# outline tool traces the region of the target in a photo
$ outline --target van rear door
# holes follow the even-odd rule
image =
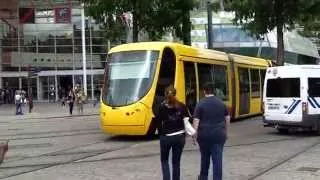
[[[302,122],[302,114],[301,91],[301,85],[300,78],[276,78],[274,79],[267,79],[266,86],[265,112],[265,116],[266,120],[273,120],[291,122]]]
[[[320,79],[319,77],[315,78],[310,77],[309,79],[308,77],[308,105],[309,103],[308,110],[309,114],[313,115],[316,114],[320,114]]]

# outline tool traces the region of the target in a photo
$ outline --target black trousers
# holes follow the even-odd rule
[[[73,112],[73,110],[74,102],[69,102],[69,112],[71,116]]]
[[[169,155],[171,148],[172,150],[172,180],[180,180],[180,165],[181,157],[185,143],[185,135],[183,134],[179,134],[181,135],[169,136],[161,135],[160,138],[160,142],[161,160],[161,164],[163,176],[163,180],[170,180],[170,175],[169,160]]]

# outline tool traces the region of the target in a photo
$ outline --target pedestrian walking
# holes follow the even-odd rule
[[[8,150],[8,142],[10,141],[6,141],[6,143],[1,143],[0,146],[0,165],[2,163],[6,154]]]
[[[32,113],[33,105],[33,100],[32,95],[29,95],[28,99],[29,107],[29,113]]]
[[[226,107],[224,103],[218,98],[214,96],[214,84],[209,83],[204,85],[203,92],[205,96],[197,105],[194,112],[194,119],[193,123],[194,127],[197,131],[197,135],[193,136],[196,138],[200,148],[201,158],[201,167],[200,174],[198,178],[200,180],[208,180],[208,174],[210,163],[210,159],[212,159],[213,167],[213,180],[222,180],[222,171],[223,149],[228,133],[228,128],[230,124],[230,117]]]
[[[55,88],[53,84],[51,84],[49,88],[49,104],[52,100],[52,102],[55,102]]]
[[[78,109],[78,113],[81,114],[83,114],[83,106],[84,104],[86,99],[86,95],[85,95],[83,90],[79,89],[78,89],[76,93],[76,104]]]
[[[177,91],[172,86],[168,86],[165,91],[165,99],[163,103],[159,106],[157,117],[156,115],[157,126],[160,136],[160,145],[161,163],[163,178],[163,180],[170,180],[170,174],[169,161],[168,162],[170,150],[172,152],[172,180],[180,180],[180,163],[181,157],[185,143],[185,135],[184,118],[189,118],[189,115],[186,106],[177,100],[175,96]]]
[[[21,90],[21,102],[22,100],[21,105],[21,109],[22,115],[24,110],[24,109],[27,103],[26,92],[23,90]]]
[[[23,115],[22,110],[22,100],[21,91],[19,90],[18,89],[15,93],[15,99],[16,111],[16,115]]]
[[[68,93],[67,102],[69,106],[69,113],[71,116],[73,112],[73,108],[75,99],[75,94],[72,88],[71,87]]]
[[[64,96],[62,97],[62,101],[61,105],[64,109],[66,105],[66,101],[67,97],[65,96]]]
[[[101,90],[99,87],[100,86],[97,86],[94,93],[95,99],[94,104],[93,102],[93,107],[95,107],[99,104],[100,100]]]
[[[66,104],[67,103],[65,103],[67,98],[66,97],[66,93],[64,88],[62,88],[61,95],[61,105],[64,109]]]

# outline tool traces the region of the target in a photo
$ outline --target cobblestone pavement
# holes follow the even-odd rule
[[[34,115],[23,119],[15,118],[11,119],[0,113],[0,140],[10,139],[9,150],[4,162],[0,167],[0,179],[17,180],[65,180],[77,180],[81,179],[96,180],[145,180],[162,179],[161,174],[159,155],[159,143],[157,139],[149,139],[141,137],[112,137],[104,134],[100,131],[97,110],[92,108],[92,113],[87,112],[85,116],[63,116],[61,107],[52,107],[50,111],[49,105],[40,107],[46,110],[48,117],[44,118],[39,105],[39,116]],[[226,144],[224,154],[224,179],[230,180],[263,179],[312,179],[320,179],[320,152],[319,137],[311,133],[298,133],[283,135],[277,133],[274,129],[262,127],[261,118],[257,117],[233,123],[230,136]],[[181,168],[182,180],[195,180],[199,170],[199,152],[197,146],[193,146],[189,137],[183,154]]]

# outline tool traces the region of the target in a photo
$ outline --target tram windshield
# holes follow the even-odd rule
[[[102,96],[104,103],[110,106],[122,106],[126,105],[131,104],[139,100],[147,93],[151,86],[154,77],[156,64],[159,55],[159,51],[148,51],[142,50],[140,51],[129,51],[123,52],[113,53],[108,56],[106,70],[105,86],[103,92],[103,96]]]

